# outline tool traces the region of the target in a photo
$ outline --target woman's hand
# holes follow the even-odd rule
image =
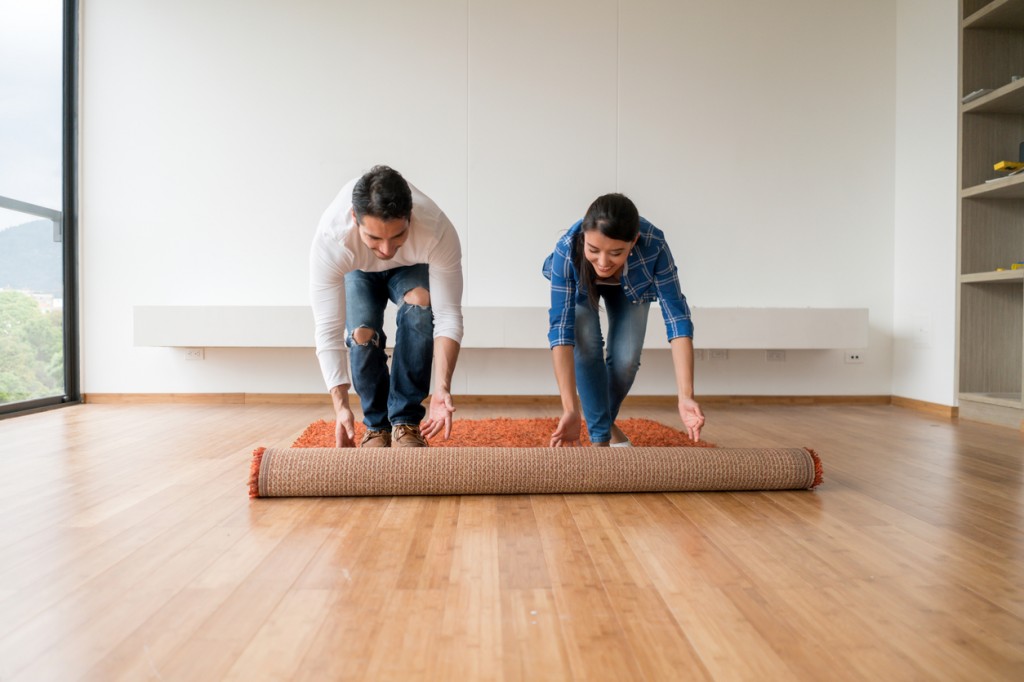
[[[700,432],[705,422],[705,418],[698,403],[691,398],[680,398],[678,405],[680,417],[687,431],[689,438],[695,442],[699,441],[700,436]]]
[[[430,402],[427,418],[420,426],[422,435],[426,438],[432,438],[443,431],[443,440],[448,440],[451,434],[453,414],[456,410],[454,406],[452,397],[448,391],[440,389],[435,389]]]
[[[550,447],[575,446],[579,446],[581,425],[581,421],[579,413],[575,411],[564,411],[560,419],[558,426],[551,436]]]

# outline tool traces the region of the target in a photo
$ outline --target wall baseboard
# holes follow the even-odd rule
[[[332,405],[330,394],[280,394],[258,393],[89,393],[83,395],[83,402],[91,404],[259,404],[289,404]],[[358,396],[352,396],[354,403],[358,405]]]
[[[941,417],[948,418],[955,418],[959,416],[959,408],[955,406],[951,406],[898,396],[892,396],[891,401],[892,405],[915,410]]]
[[[723,395],[721,396],[698,396],[698,401],[703,404],[758,405],[834,405],[838,404],[853,405],[890,405],[892,396],[886,395],[797,395],[790,396],[752,395]],[[674,404],[676,398],[672,395],[669,400]]]

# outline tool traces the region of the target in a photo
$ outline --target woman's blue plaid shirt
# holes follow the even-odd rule
[[[668,339],[694,336],[690,310],[680,287],[676,266],[662,231],[641,217],[638,243],[629,253],[621,279],[627,299],[634,303],[659,301],[666,327]],[[549,346],[575,345],[575,309],[577,304],[587,305],[587,292],[581,289],[573,256],[577,236],[583,220],[576,222],[557,243],[554,251],[544,262],[543,273],[551,282],[551,306],[549,310]]]

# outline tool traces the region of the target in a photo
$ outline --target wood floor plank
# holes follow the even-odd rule
[[[236,586],[228,598],[221,603],[184,644],[174,651],[159,669],[168,679],[220,679],[228,672],[291,589],[294,582],[324,542],[330,531],[316,521],[322,505],[308,506],[308,512],[255,568],[236,581]]]
[[[725,587],[726,594],[746,620],[750,622],[791,668],[795,679],[808,680],[879,680],[929,679],[923,669],[908,658],[901,649],[879,638],[868,619],[856,610],[852,611],[819,590],[784,588],[743,588]]]
[[[636,505],[631,496],[579,495],[566,498],[576,524],[587,545],[612,610],[617,614],[625,642],[632,651],[643,679],[656,680],[677,677],[693,680],[711,680],[711,676],[663,598],[658,588],[649,578],[641,560],[615,522],[614,509]]]
[[[305,654],[313,637],[326,616],[329,605],[329,591],[320,589],[296,589],[286,593],[277,607],[269,616],[224,676],[225,681],[282,680],[288,679]]]
[[[636,495],[636,499],[651,521],[645,522],[636,515],[633,521],[619,520],[625,535],[678,625],[710,678],[753,679],[786,679],[792,677],[792,672],[770,644],[741,613],[729,597],[729,589],[749,588],[752,583],[742,566],[720,550],[708,533],[714,531],[686,517],[665,495]],[[716,500],[723,496],[714,494]]]
[[[553,591],[549,588],[523,589],[505,589],[501,590],[502,630],[502,665],[500,679],[512,682],[527,682],[535,680],[556,681],[573,679],[566,644],[562,632],[562,618],[558,609]]]
[[[525,495],[511,495],[497,497],[497,532],[500,590],[548,590],[553,585],[545,558],[542,539],[538,523],[530,497]]]
[[[214,528],[181,544],[153,554],[128,572],[112,571],[96,580],[88,592],[74,595],[32,619],[28,626],[3,640],[5,657],[28,659],[24,669],[17,664],[18,675],[30,680],[67,679],[94,665],[114,643],[126,637],[181,589],[184,582],[204,568],[216,556],[237,540],[236,536],[221,529]],[[143,583],[142,589],[126,589]]]
[[[0,625],[0,661],[25,660],[40,654],[50,646],[73,633],[76,628],[85,627],[93,616],[103,613],[126,592],[132,592],[168,564],[177,560],[181,552],[200,549],[197,561],[213,561],[225,547],[237,539],[237,534],[216,529],[218,516],[212,512],[216,505],[202,506],[183,518],[182,527],[154,534],[153,529],[139,528],[117,539],[94,555],[84,574],[74,572],[63,574],[56,580],[44,580],[34,583],[3,603],[5,617]]]
[[[187,587],[170,596],[162,606],[155,610],[131,632],[112,644],[98,661],[81,673],[81,679],[93,682],[104,682],[114,680],[170,679],[166,674],[165,666],[168,660],[189,641],[220,604],[230,597],[235,587],[207,589]]]
[[[380,643],[396,625],[401,626],[406,620],[405,614],[394,614],[396,621],[390,624],[385,616],[390,598],[402,577],[408,555],[424,515],[438,517],[443,503],[422,498],[370,498],[358,501],[359,507],[370,507],[364,510],[368,521],[359,534],[359,542],[348,536],[326,543],[321,550],[322,558],[314,559],[297,584],[319,584],[330,579],[330,571],[337,571],[325,619],[311,640],[308,649],[292,677],[297,680],[366,679],[371,666],[379,666],[381,657],[396,657],[396,652]],[[427,600],[436,600],[436,595],[431,595]],[[433,632],[440,630],[436,623]]]
[[[388,498],[343,498],[331,501],[326,522],[331,528],[331,533],[295,583],[297,589],[339,590],[351,582],[363,548],[373,540],[372,529],[376,528],[389,502]],[[258,504],[265,505],[269,509],[273,507],[273,502],[264,501]]]
[[[0,571],[0,580],[33,595],[32,606],[42,606],[84,585],[154,539],[160,532],[168,532],[176,523],[185,523],[199,511],[206,517],[217,518],[218,510],[237,503],[237,488],[233,485],[206,485],[196,491],[195,487],[177,487],[167,496],[157,496],[160,501],[153,505],[142,505],[133,513],[125,513],[98,526],[84,529],[66,525],[53,527],[38,535],[45,540],[44,544],[35,543],[22,551],[18,545],[6,557],[4,570]],[[0,604],[8,616],[0,626],[0,635],[14,620],[17,609],[6,601]]]
[[[582,679],[638,679],[643,675],[634,651],[629,647],[620,617],[611,606],[607,592],[601,582],[600,574],[564,496],[534,496],[534,510],[540,526],[545,557],[551,573],[555,603],[562,620],[562,635],[565,640],[573,676]]]
[[[445,592],[444,608],[439,625],[439,632],[442,641],[433,672],[434,679],[500,679],[503,658],[500,589],[500,566],[498,552],[498,498],[489,496],[469,496],[462,499],[452,548],[453,556],[449,586]]]
[[[226,603],[240,583],[253,573],[290,532],[295,525],[305,519],[310,505],[300,504],[273,505],[255,502],[253,506],[262,512],[253,516],[253,525],[245,530],[246,537],[223,554],[131,635],[90,671],[87,680],[146,679],[162,669],[166,673],[166,666],[222,604]],[[325,594],[325,585],[302,586],[297,578],[294,587],[306,594]],[[261,650],[250,643],[239,657],[250,661],[259,659]],[[333,530],[333,520],[327,512],[337,514],[337,508],[333,505],[321,511],[323,522]],[[252,641],[259,640],[266,632],[261,628]],[[312,560],[303,571],[302,577],[308,573]],[[323,554],[325,542],[315,556]],[[225,527],[237,528],[236,524],[228,523]],[[330,602],[325,595],[325,607]]]
[[[984,667],[997,679],[1014,679],[1005,676],[1013,667],[1020,669],[1020,663],[1005,658],[994,650],[987,638],[972,636],[954,619],[936,619],[931,604],[931,597],[921,601],[904,589],[904,583],[897,577],[875,580],[859,580],[842,587],[831,586],[822,590],[826,595],[840,603],[844,608],[858,612],[876,633],[890,642],[889,646],[900,648],[928,679],[947,680],[975,679],[976,671]]]

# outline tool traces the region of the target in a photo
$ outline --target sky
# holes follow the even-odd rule
[[[62,0],[0,0],[0,195],[60,210],[61,184],[61,158]],[[0,230],[38,218],[0,209]]]

